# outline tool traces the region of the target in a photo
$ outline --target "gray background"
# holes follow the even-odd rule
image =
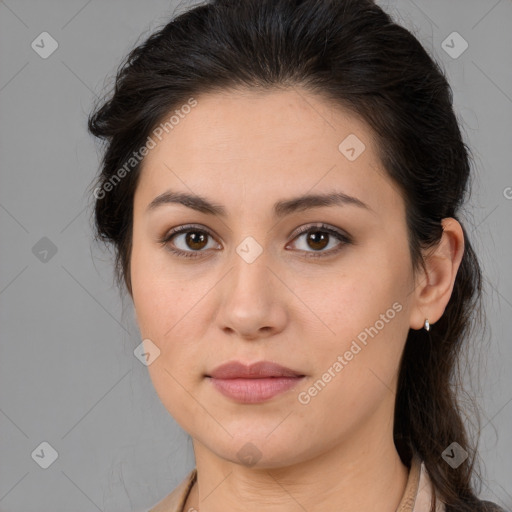
[[[125,297],[121,300],[112,280],[111,255],[92,242],[90,223],[92,199],[86,192],[99,166],[98,148],[86,132],[86,119],[95,98],[110,81],[119,62],[134,45],[167,20],[176,8],[177,2],[121,0],[8,0],[0,3],[0,226],[2,237],[0,264],[0,512],[47,512],[145,511],[173,489],[194,465],[191,442],[166,411],[154,391],[145,367],[134,357],[133,350],[140,342],[131,304]],[[470,234],[484,266],[489,332],[469,358],[480,372],[466,376],[482,408],[480,449],[484,482],[480,496],[512,509],[512,342],[512,231],[509,226],[512,213],[512,3],[508,0],[389,0],[380,3],[402,24],[414,32],[447,73],[465,136],[474,153],[475,185],[467,215]],[[44,31],[58,41],[58,49],[44,60],[30,45]],[[443,42],[455,30],[470,44],[467,50],[455,59],[443,49]],[[32,454],[46,440],[59,455],[48,469],[40,468]],[[461,40],[448,38],[452,53],[461,50]],[[177,8],[181,11],[192,3],[184,1]]]

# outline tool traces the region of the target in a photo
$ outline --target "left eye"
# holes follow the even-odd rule
[[[298,248],[309,254],[305,257],[318,257],[330,255],[337,252],[342,249],[344,245],[351,243],[350,237],[342,232],[323,224],[318,226],[311,226],[301,229],[299,233],[295,238],[296,239],[304,238],[305,248]],[[331,242],[333,237],[339,242],[334,249],[324,250]],[[313,251],[308,251],[307,248],[313,249]]]
[[[297,240],[302,238],[305,244],[299,250],[306,253],[306,257],[316,257],[327,256],[337,252],[342,249],[344,245],[351,243],[350,237],[342,232],[329,226],[321,224],[301,228],[295,236],[293,240]],[[214,238],[209,232],[192,226],[182,226],[165,235],[163,239],[158,241],[163,245],[171,252],[181,257],[200,257],[204,249],[213,248],[208,246],[208,237]],[[324,250],[333,242],[333,237],[339,242],[335,247],[328,250]],[[181,239],[183,244],[182,248],[177,247],[176,241]]]

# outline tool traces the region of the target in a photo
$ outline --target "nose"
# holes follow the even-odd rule
[[[286,306],[286,296],[291,293],[282,282],[277,274],[268,264],[267,259],[263,253],[254,261],[250,263],[235,253],[234,258],[234,264],[218,290],[220,297],[216,320],[220,329],[231,336],[253,341],[275,335],[284,329],[288,320],[288,314]]]

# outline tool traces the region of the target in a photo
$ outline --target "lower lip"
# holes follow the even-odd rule
[[[259,403],[270,399],[277,395],[293,388],[304,378],[302,377],[270,377],[268,378],[254,378],[250,379],[246,378],[222,379],[210,378],[211,382],[220,393],[241,403]]]

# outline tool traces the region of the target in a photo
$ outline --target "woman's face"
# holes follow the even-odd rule
[[[308,460],[337,446],[349,449],[358,438],[370,449],[391,434],[398,364],[412,319],[414,282],[407,237],[404,201],[379,161],[371,132],[366,124],[311,93],[299,89],[263,93],[243,92],[197,96],[197,104],[159,138],[152,136],[157,145],[146,155],[134,201],[133,246],[131,258],[131,282],[137,321],[148,352],[159,355],[148,367],[156,392],[171,415],[202,446],[224,460],[264,467],[277,467]],[[236,361],[246,365],[267,360],[292,370],[299,377],[233,380],[212,379],[212,372],[222,364]],[[199,196],[223,211],[214,213],[162,199],[149,209],[156,197],[169,193]],[[335,201],[298,201],[302,196],[335,194],[355,198]],[[186,225],[188,230],[161,244],[172,230]],[[273,384],[280,393],[267,392]]]

